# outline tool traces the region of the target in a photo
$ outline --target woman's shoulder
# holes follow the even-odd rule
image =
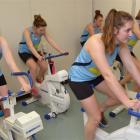
[[[102,34],[103,33],[97,33],[99,34],[92,35],[88,40],[86,43],[87,48],[90,47],[91,49],[91,46],[99,46],[103,45],[103,42],[101,38]]]
[[[97,33],[99,34],[95,34],[90,37],[90,40],[93,41],[101,41],[101,39],[102,33]]]
[[[24,33],[29,33],[29,34],[33,32],[33,31],[32,27],[25,27],[23,33],[26,34]]]
[[[140,32],[140,24],[138,20],[135,20],[133,25],[132,32],[133,34],[130,36],[139,36]]]
[[[0,36],[0,44],[4,42],[5,41],[7,40],[2,36]]]
[[[92,28],[90,27],[94,28],[94,26],[92,22],[91,22],[87,24],[86,28]]]
[[[137,30],[138,29],[140,25],[140,21],[138,20],[134,20],[133,29],[133,30]]]
[[[7,44],[7,41],[5,37],[1,36],[0,37],[0,48],[1,48]]]
[[[140,24],[140,20],[138,20],[134,19],[134,24]]]

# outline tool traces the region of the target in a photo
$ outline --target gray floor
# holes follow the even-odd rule
[[[33,103],[26,107],[21,106],[20,101],[18,104],[15,108],[16,112],[21,111],[21,110],[24,112],[29,112],[33,110],[37,111],[40,115],[41,115],[44,127],[44,129],[36,135],[37,139],[40,140],[83,140],[83,128],[84,130],[82,114],[80,111],[80,106],[78,102],[75,98],[68,86],[68,90],[70,94],[71,99],[71,103],[70,108],[66,113],[59,115],[58,116],[56,119],[46,120],[44,118],[44,114],[47,112],[49,112],[49,109],[45,106],[38,102]],[[124,111],[121,113],[115,118],[110,118],[108,114],[109,111],[105,114],[109,121],[109,127],[105,129],[107,132],[111,132],[128,124],[129,120],[129,116],[128,116],[126,111]],[[102,100],[105,98],[99,93],[95,94],[98,96],[98,100]]]

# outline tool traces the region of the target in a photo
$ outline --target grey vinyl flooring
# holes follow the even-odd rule
[[[84,131],[83,119],[82,114],[80,111],[80,106],[78,101],[77,101],[69,87],[67,85],[68,92],[69,90],[71,100],[71,104],[69,110],[63,114],[57,115],[59,116],[55,119],[47,120],[44,119],[44,114],[48,112],[49,112],[49,108],[47,106],[43,105],[39,102],[36,102],[24,107],[21,105],[21,102],[18,102],[17,106],[15,108],[16,112],[22,111],[23,112],[29,112],[33,110],[37,111],[41,116],[43,123],[44,129],[38,133],[36,135],[37,140],[84,140],[83,135]],[[111,132],[126,125],[128,125],[130,117],[127,115],[127,111],[126,110],[121,113],[115,118],[113,118],[109,117],[108,112],[113,109],[109,109],[105,114],[109,122],[109,127],[105,129],[105,131],[110,132]],[[101,94],[100,93],[96,93],[97,98],[101,101],[104,100],[105,97]]]

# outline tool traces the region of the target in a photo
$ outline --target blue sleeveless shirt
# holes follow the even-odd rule
[[[83,47],[80,53],[76,59],[73,65],[72,65],[69,71],[69,79],[74,82],[79,82],[90,81],[96,78],[100,75],[101,75],[101,74],[91,57],[85,48],[86,47]],[[113,53],[111,54],[106,54],[106,57],[110,66],[112,66],[114,61],[115,60],[117,55],[119,51],[119,44],[115,49]],[[79,63],[86,64],[88,65],[78,66],[80,65],[74,65],[75,63]]]
[[[37,50],[39,46],[39,44],[41,40],[41,36],[35,36],[35,33],[34,35],[32,27],[27,28],[29,29],[31,41],[32,41],[33,45],[35,48]],[[32,53],[28,47],[25,40],[24,33],[22,36],[22,40],[21,40],[19,49],[19,53],[27,53],[32,54]]]
[[[89,33],[86,28],[85,28],[80,38],[80,42],[83,43],[81,42],[86,42],[88,39],[90,35],[89,34]],[[94,32],[95,34],[100,33],[101,33],[101,29],[94,24],[96,23],[93,24]]]

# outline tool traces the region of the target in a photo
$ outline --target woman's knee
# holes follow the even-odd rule
[[[33,63],[35,64],[32,64],[28,65],[30,70],[31,71],[36,73],[37,71],[37,64]]]
[[[30,70],[35,71],[37,70],[37,64],[33,59],[29,59],[26,63],[27,67],[28,66]]]
[[[96,114],[88,116],[88,122],[92,123],[90,124],[98,125],[100,123],[101,119],[101,113],[98,113],[95,115]]]
[[[7,96],[8,94],[8,90],[7,85],[2,85],[4,86],[0,86],[0,96]]]
[[[115,97],[109,97],[109,101],[110,99],[112,103],[113,101],[114,105],[116,105],[122,103]]]
[[[41,71],[46,72],[47,70],[47,65],[41,65],[40,68]]]

